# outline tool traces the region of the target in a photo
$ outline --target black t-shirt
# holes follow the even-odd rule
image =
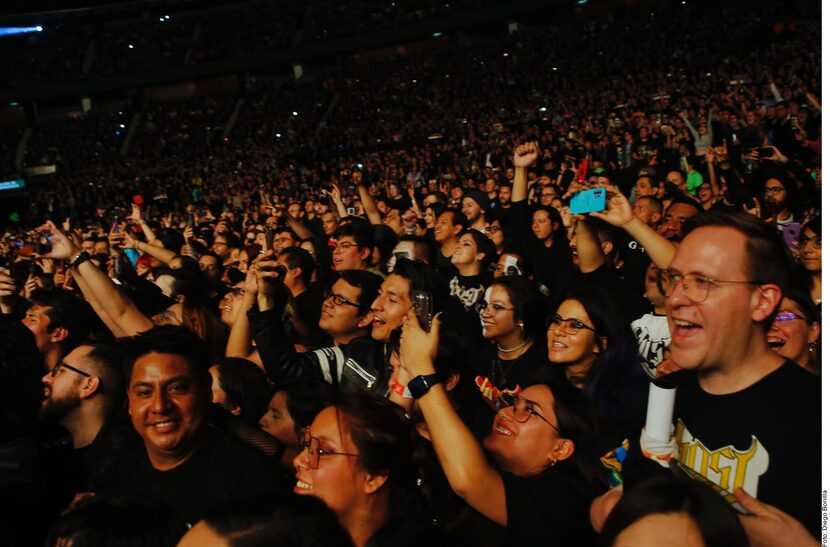
[[[547,358],[546,344],[542,341],[537,341],[521,356],[512,360],[499,359],[496,344],[491,344],[476,353],[472,361],[475,371],[475,381],[482,398],[481,404],[475,405],[473,415],[471,428],[475,436],[481,441],[491,430],[499,394],[503,391],[518,393],[539,379],[541,370],[552,367]]]
[[[701,389],[695,371],[683,371],[665,377],[677,386],[674,424],[681,462],[732,493],[738,486],[764,503],[770,504],[801,521],[813,534],[818,535],[821,462],[820,455],[820,380],[790,360],[782,366],[742,391],[725,395],[712,395]],[[639,445],[639,433],[631,432],[631,449],[623,467],[624,480],[628,483],[627,469],[634,467],[639,471],[663,469],[649,461],[644,464]]]
[[[200,448],[185,462],[173,469],[161,471],[153,467],[143,446],[130,457],[124,459],[102,487],[101,494],[110,495],[121,495],[161,501],[172,507],[182,519],[191,524],[195,523],[210,509],[221,502],[267,493],[276,489],[276,475],[265,456],[212,427],[207,427]]]
[[[458,274],[457,268],[455,266],[451,261],[451,256],[445,257],[440,250],[440,246],[439,244],[436,253],[435,267],[438,272],[447,282]]]
[[[492,280],[492,276],[487,272],[482,272],[476,275],[470,276],[455,275],[449,282],[450,296],[458,299],[463,305],[465,310],[469,310],[475,304],[484,297],[485,290]]]
[[[583,480],[568,473],[555,470],[532,478],[521,478],[506,472],[500,472],[505,488],[507,511],[507,527],[504,545],[527,546],[533,545],[553,547],[560,546],[575,547],[595,544],[595,535],[589,522],[589,510],[591,499],[589,488]]]
[[[437,528],[424,518],[393,516],[378,530],[371,536],[365,547],[441,547],[444,543]]]

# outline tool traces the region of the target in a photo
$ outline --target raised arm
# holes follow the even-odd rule
[[[528,167],[534,163],[538,157],[539,153],[539,148],[537,143],[533,142],[527,142],[515,147],[513,156],[514,172],[511,201],[514,202],[521,202],[526,201],[528,196],[527,177],[527,173]]]
[[[337,210],[339,218],[345,218],[348,214],[345,206],[343,202],[341,193],[338,185],[335,183],[333,183],[331,189],[328,193],[330,199],[334,204]]]
[[[248,358],[253,349],[251,326],[246,312],[255,304],[257,295],[257,284],[256,267],[257,261],[252,264],[250,264],[246,274],[245,291],[241,305],[237,311],[230,331],[226,348],[226,357],[235,357]]]
[[[174,269],[181,267],[181,256],[174,252],[163,247],[154,245],[149,243],[145,243],[135,239],[128,233],[124,233],[122,239],[124,248],[131,248],[155,258],[164,264]]]
[[[599,212],[591,212],[589,215],[603,220],[615,226],[623,229],[646,250],[649,256],[658,268],[667,268],[675,255],[676,249],[673,244],[654,230],[637,218],[634,214],[630,203],[617,187],[606,187],[608,194],[606,210]]]
[[[442,468],[449,483],[455,492],[476,510],[502,526],[507,526],[507,507],[504,483],[498,471],[490,465],[482,448],[455,411],[443,384],[437,384],[419,399],[419,405],[429,430],[430,437]],[[427,333],[422,330],[414,313],[410,311],[405,323],[401,340],[401,365],[411,377],[435,373],[433,360],[437,352],[440,324],[440,316],[433,319],[431,331]]]
[[[120,292],[117,286],[99,269],[89,260],[84,260],[72,267],[73,275],[77,281],[82,278],[88,290],[84,294],[90,301],[93,297],[100,303],[101,308],[125,335],[132,336],[153,327],[153,322],[140,311],[130,299]],[[49,234],[52,238],[52,249],[50,253],[42,255],[46,258],[65,259],[76,259],[82,255],[82,250],[78,247],[49,220],[45,225],[38,228],[38,232]],[[83,290],[83,286],[79,281],[79,287]]]
[[[362,181],[357,184],[357,189],[359,193],[361,202],[365,212],[371,224],[381,224],[383,223],[381,215],[377,207],[374,199]]]
[[[157,238],[154,232],[146,221],[142,218],[140,208],[138,204],[132,204],[132,208],[130,217],[130,221],[131,220],[139,225],[146,238],[148,242],[154,242]]]

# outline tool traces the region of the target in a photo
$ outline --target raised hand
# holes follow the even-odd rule
[[[635,218],[630,202],[626,198],[616,187],[606,187],[607,194],[606,205],[606,211],[592,212],[589,215],[600,219],[614,226],[622,228]]]
[[[539,148],[537,142],[529,142],[518,145],[514,150],[513,163],[515,168],[526,168],[533,164],[537,159],[539,155]]]
[[[45,224],[36,229],[37,233],[42,236],[51,238],[52,249],[48,252],[38,256],[43,258],[64,259],[69,259],[81,251],[69,238],[66,234],[59,230],[52,221],[47,221]]]
[[[401,366],[413,377],[434,372],[433,360],[437,354],[439,340],[440,314],[433,318],[429,332],[425,332],[420,326],[417,315],[410,309],[402,324],[400,355]]]

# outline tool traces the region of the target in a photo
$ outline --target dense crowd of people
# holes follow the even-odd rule
[[[8,222],[0,243],[0,493],[15,503],[0,515],[4,536],[21,545],[233,545],[645,545],[681,538],[684,545],[819,545],[821,319],[821,110],[817,30],[774,25],[788,13],[780,3],[734,5],[632,11],[494,38],[462,48],[438,41],[436,48],[390,60],[353,60],[299,82],[259,74],[248,77],[242,93],[145,104],[130,143],[123,142],[133,117],[126,103],[35,127],[25,152],[26,165],[57,165],[49,186],[32,192],[28,210]],[[657,411],[648,396],[654,385],[674,387],[674,405]],[[648,34],[650,40],[630,41],[623,28]]]

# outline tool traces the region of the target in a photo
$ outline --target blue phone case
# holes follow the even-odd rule
[[[593,188],[575,194],[571,199],[569,207],[571,214],[582,214],[605,210],[606,206],[606,188]]]

